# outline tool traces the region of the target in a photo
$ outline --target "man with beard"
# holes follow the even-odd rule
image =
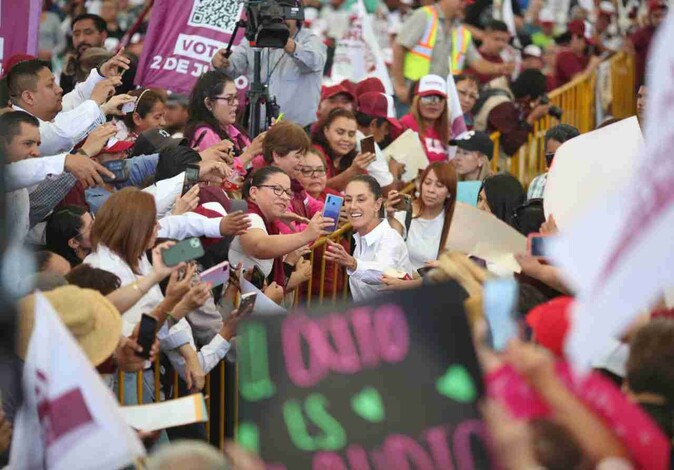
[[[85,13],[76,17],[72,22],[72,42],[73,49],[65,58],[63,71],[60,77],[59,84],[65,94],[71,91],[79,81],[76,72],[83,64],[83,56],[86,51],[91,48],[104,49],[104,45],[108,36],[106,22],[98,15]],[[130,63],[131,68],[124,73],[122,77],[122,85],[116,89],[118,93],[124,93],[129,90],[134,89],[133,80],[135,73],[135,63]],[[85,73],[84,76],[89,75]]]

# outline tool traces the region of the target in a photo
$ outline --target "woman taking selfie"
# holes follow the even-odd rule
[[[252,142],[243,130],[236,125],[237,112],[239,103],[237,90],[231,77],[219,70],[207,72],[200,76],[191,93],[189,107],[189,118],[185,130],[185,135],[191,146],[195,148],[200,152],[219,144],[224,140],[231,142],[225,146],[231,148],[235,156],[239,156],[242,166],[246,168],[256,155],[261,153],[264,134],[260,134]]]
[[[443,78],[436,75],[426,75],[420,80],[410,108],[410,112],[399,120],[404,129],[410,129],[418,133],[429,162],[448,161],[448,144],[450,136],[449,112],[447,104],[447,87],[446,82]]]
[[[457,146],[456,156],[450,161],[455,169],[460,181],[483,181],[492,174],[491,166],[490,162],[493,155],[493,143],[488,134],[478,131],[470,131],[462,134],[451,141],[451,144]]]
[[[341,192],[354,176],[367,173],[367,167],[376,160],[375,153],[356,153],[356,135],[358,127],[355,115],[350,111],[338,108],[331,111],[325,120],[319,124],[312,138],[313,146],[322,153],[327,163],[327,186]]]
[[[456,201],[457,187],[457,175],[451,164],[447,162],[435,162],[428,166],[421,176],[420,185],[420,197],[411,203],[411,211],[403,211],[397,210],[406,195],[391,191],[385,205],[388,220],[392,228],[398,231],[406,240],[411,265],[415,270],[427,266],[428,262],[436,260],[444,249],[449,232]]]
[[[135,106],[133,112],[126,114],[123,119],[128,131],[128,136],[125,140],[135,141],[139,134],[147,130],[165,126],[166,101],[165,96],[157,91],[150,89],[134,90],[129,92],[129,95],[136,97]]]
[[[380,212],[383,202],[381,187],[373,177],[366,175],[361,175],[353,178],[345,188],[345,204],[348,221],[353,225],[355,245],[353,256],[340,244],[329,241],[325,257],[329,261],[333,261],[347,268],[351,293],[354,301],[358,302],[376,295],[384,285],[381,280],[385,271],[391,269],[403,274],[410,274],[413,270],[410,264],[407,247],[399,233],[392,229],[388,222],[380,218]]]
[[[244,234],[238,236],[232,241],[229,251],[229,263],[236,266],[241,261],[245,270],[256,266],[269,278],[283,289],[286,285],[286,277],[283,265],[284,257],[297,250],[305,247],[326,233],[325,230],[333,224],[333,219],[325,218],[318,211],[302,231],[288,234],[280,234],[277,224],[286,216],[292,195],[290,179],[282,169],[272,166],[267,166],[253,172],[244,183],[243,194],[248,203],[248,210],[251,226]]]

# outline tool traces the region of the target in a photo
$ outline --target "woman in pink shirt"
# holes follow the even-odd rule
[[[420,80],[408,114],[401,118],[400,122],[405,129],[411,129],[418,133],[428,159],[430,163],[448,160],[448,144],[450,136],[449,113],[447,102],[447,87],[446,82],[442,77],[435,75],[426,75]]]
[[[234,155],[239,157],[242,167],[246,168],[253,158],[261,152],[263,133],[251,142],[244,130],[235,124],[239,102],[237,89],[232,78],[222,71],[215,70],[207,72],[200,77],[192,90],[189,107],[189,119],[186,126],[185,135],[192,147],[196,147],[200,152],[225,140],[231,142]]]

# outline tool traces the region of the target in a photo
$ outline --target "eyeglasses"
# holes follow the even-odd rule
[[[320,176],[322,176],[326,174],[326,169],[323,167],[301,167],[299,171],[300,171],[303,176],[307,177],[311,177],[315,175]]]
[[[275,185],[259,185],[256,187],[262,188],[266,187],[272,189],[274,194],[279,197],[282,196],[285,192],[285,196],[292,197],[292,190],[290,189],[284,189],[283,187]]]
[[[476,93],[471,93],[465,90],[459,90],[457,89],[458,94],[459,94],[462,96],[470,98],[474,100],[475,100],[479,99],[479,95]]]
[[[230,96],[218,97],[213,97],[212,99],[217,101],[218,100],[222,100],[227,102],[227,104],[232,105],[235,103],[238,103],[239,100],[237,95],[228,95]]]
[[[421,103],[426,104],[438,104],[445,100],[445,98],[441,96],[437,95],[432,95],[428,96],[424,96],[420,98]]]

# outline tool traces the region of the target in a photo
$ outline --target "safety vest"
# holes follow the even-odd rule
[[[416,81],[430,72],[432,51],[436,42],[439,25],[439,17],[437,9],[432,6],[425,6],[420,9],[427,15],[426,28],[424,33],[418,42],[405,56],[403,73],[406,79]],[[472,35],[468,29],[461,26],[452,29],[452,55],[449,59],[449,63],[450,69],[453,74],[458,74],[462,72],[465,66],[465,56],[472,39]]]

